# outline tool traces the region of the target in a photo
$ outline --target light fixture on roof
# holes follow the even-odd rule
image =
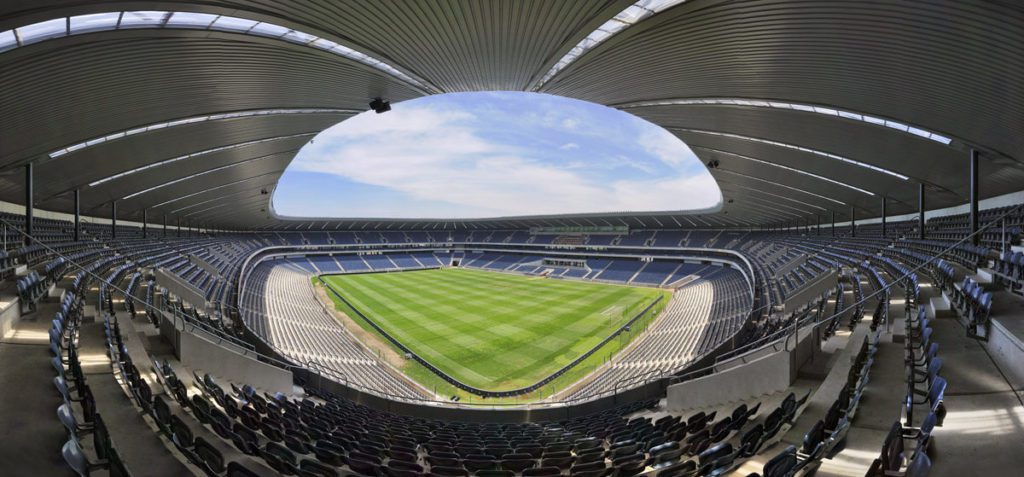
[[[390,102],[382,98],[376,96],[369,104],[370,107],[375,113],[380,114],[391,110]]]

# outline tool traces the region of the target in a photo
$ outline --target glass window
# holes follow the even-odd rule
[[[301,44],[307,44],[319,38],[318,37],[305,33],[293,30],[289,30],[282,38],[285,40]]]
[[[20,39],[22,45],[25,45],[53,38],[65,36],[67,19],[64,17],[55,19],[24,26],[17,29],[17,34]]]
[[[119,26],[119,28],[146,27],[159,26],[163,24],[165,19],[171,14],[169,12],[159,11],[127,11],[123,13]]]
[[[118,20],[120,17],[120,12],[109,12],[103,13],[73,16],[70,19],[71,34],[76,34],[97,31],[116,29]]]
[[[649,12],[640,6],[637,5],[633,5],[628,7],[613,18],[619,21],[630,24],[634,23],[645,17]]]
[[[290,29],[280,26],[264,22],[260,22],[252,27],[249,32],[253,34],[278,38],[284,35],[290,31]]]
[[[234,31],[238,31],[245,32],[249,30],[259,22],[236,17],[220,16],[210,27],[217,30]]]
[[[928,131],[913,127],[908,126],[908,128],[907,132],[926,138],[929,138],[930,134],[930,132]]]
[[[644,8],[645,8],[654,12],[659,12],[680,3],[684,3],[686,0],[642,0],[636,3]]]
[[[863,115],[863,120],[874,124],[884,125],[885,124],[885,120],[879,118],[866,115]]]
[[[168,26],[206,29],[213,21],[217,19],[218,15],[201,13],[183,12],[174,12],[165,24]]]
[[[6,31],[0,32],[0,52],[15,48],[18,46],[16,37],[13,30],[8,30]]]
[[[908,131],[908,125],[904,124],[898,122],[886,120],[885,123],[886,126],[895,129],[906,132]]]
[[[318,48],[326,50],[331,50],[339,45],[337,43],[323,38],[320,38],[314,41],[313,41],[311,45]]]

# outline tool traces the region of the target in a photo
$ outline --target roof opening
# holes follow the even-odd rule
[[[284,217],[406,218],[460,219],[614,212],[697,211],[719,207],[722,195],[715,181],[693,152],[679,138],[662,128],[626,112],[593,103],[544,94],[523,92],[489,92],[434,95],[400,103],[384,114],[362,113],[323,131],[302,149],[281,178],[272,198],[275,212]]]

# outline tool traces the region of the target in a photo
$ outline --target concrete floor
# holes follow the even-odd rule
[[[944,399],[947,413],[943,426],[936,428],[930,454],[933,465],[930,475],[939,477],[990,476],[1018,476],[1024,468],[1024,410],[1019,393],[1021,389],[1012,386],[1005,370],[1001,370],[979,342],[967,337],[965,328],[957,318],[940,318],[932,321],[933,340],[939,343],[939,354],[944,364],[940,374],[948,380],[949,386]],[[906,388],[902,359],[904,352],[902,343],[892,343],[892,335],[883,335],[871,374],[871,380],[843,448],[835,457],[824,460],[816,476],[862,476],[873,459],[877,457],[890,425],[900,417],[901,401]],[[1023,308],[1010,307],[1005,305],[1000,309],[1003,317],[1020,322],[1024,317],[1006,314]],[[901,319],[904,315],[902,303],[894,303],[890,309],[890,316]],[[925,299],[939,292],[932,287],[923,287]]]
[[[942,427],[936,428],[930,454],[933,464],[931,475],[939,477],[992,476],[1016,476],[1024,473],[1024,408],[1019,380],[1011,377],[1021,375],[1021,369],[1001,369],[979,342],[967,337],[965,329],[958,318],[940,318],[932,321],[933,339],[939,343],[939,355],[945,363],[940,374],[950,382],[945,398],[947,414]],[[848,434],[831,457],[823,460],[815,475],[830,477],[861,477],[876,457],[892,423],[901,418],[902,401],[906,390],[903,343],[893,341],[894,333],[883,332],[867,386]],[[839,358],[831,365],[837,368],[832,370],[812,397],[804,413],[779,443],[744,463],[732,475],[744,476],[751,472],[761,472],[764,463],[783,449],[786,444],[797,444],[815,421],[823,417],[835,393],[832,376],[845,375],[842,368],[849,366],[848,359]],[[1024,298],[1000,296],[1002,304],[996,307],[994,314],[1024,336]],[[904,310],[901,292],[895,292],[889,312],[894,321],[893,332],[901,333]],[[866,306],[868,314],[849,341],[859,343],[874,307]],[[826,353],[843,352],[834,337],[822,346]],[[939,292],[924,281],[924,301]],[[1015,364],[1024,369],[1024,362]]]
[[[21,318],[0,342],[0,427],[0,462],[3,466],[0,475],[23,476],[74,476],[59,454],[68,437],[56,416],[56,409],[62,402],[52,383],[55,373],[50,362],[48,331],[53,317],[59,307],[57,298],[46,298],[39,303],[36,311]],[[106,353],[103,324],[85,319],[79,330],[79,356],[87,382],[95,397],[97,409],[107,426],[113,443],[125,464],[134,475],[170,477],[196,474],[170,453],[168,448],[133,405],[112,372],[111,362]],[[89,434],[83,440],[83,449],[91,456],[92,440]],[[98,476],[107,475],[105,469],[92,473]],[[139,357],[145,362],[145,354],[142,350]]]
[[[0,462],[4,466],[0,474],[14,476],[74,476],[73,472],[66,466],[61,456],[61,448],[67,439],[66,431],[57,418],[56,411],[63,401],[51,382],[55,373],[50,363],[49,340],[47,332],[57,304],[41,303],[37,311],[22,318],[14,327],[12,332],[0,341],[0,390]]]
[[[109,430],[114,447],[118,450],[127,468],[137,475],[168,477],[192,475],[192,471],[170,452],[170,443],[160,437],[155,426],[146,421],[127,394],[119,381],[119,377],[112,373],[111,363],[105,354],[104,330],[102,323],[87,323],[80,328],[80,351],[83,361],[90,357],[97,361],[105,360],[105,364],[98,364],[93,372],[86,371],[87,381],[95,396],[97,408]],[[144,352],[131,354],[141,371],[148,368]],[[133,339],[129,336],[124,336],[127,342]],[[146,379],[152,384],[152,379]]]

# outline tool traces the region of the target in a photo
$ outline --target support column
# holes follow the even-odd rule
[[[142,234],[144,239],[148,237],[148,210],[143,208],[142,213]]]
[[[831,211],[831,234],[834,238],[835,236],[835,221],[836,215],[835,210]]]
[[[925,224],[925,187],[924,183],[919,183],[918,192],[919,204],[918,217],[919,239],[926,239]]]
[[[978,197],[979,199],[979,151],[973,148],[970,153],[970,233],[972,234],[971,243],[978,246],[980,237],[975,234],[979,228]]]
[[[855,208],[851,206],[850,213],[851,236],[852,237],[856,237],[856,233],[855,212]]]
[[[81,226],[80,203],[80,190],[75,188],[74,193],[74,241],[80,241]]]
[[[816,224],[817,222],[816,231],[816,235],[819,236],[821,235],[821,219],[820,215],[816,214]]]
[[[881,199],[882,204],[881,213],[881,231],[883,239],[887,236],[886,224],[886,220],[887,210],[886,208],[887,202],[886,196],[883,195]]]
[[[176,229],[177,227],[176,235],[177,237],[181,237],[181,221],[180,217],[177,217],[176,219],[177,225]]]
[[[25,245],[31,245],[32,241],[34,220],[33,216],[34,204],[33,177],[33,165],[31,162],[25,165],[25,230],[26,236],[24,240]]]
[[[117,201],[115,200],[111,202],[111,218],[112,222],[111,226],[112,238],[116,239],[117,235]]]
[[[166,237],[167,235],[167,218],[166,214],[163,214],[163,237]]]

